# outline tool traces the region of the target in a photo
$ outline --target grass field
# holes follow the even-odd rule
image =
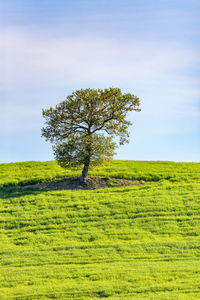
[[[0,299],[98,299],[102,298],[113,299],[175,299],[200,299],[200,163],[150,162],[127,161],[113,161],[112,163],[91,170],[89,174],[132,179],[145,184],[135,186],[110,188],[93,190],[74,190],[50,191],[32,187],[24,188],[24,185],[79,175],[81,170],[71,171],[66,171],[60,168],[56,162],[30,162],[7,164],[0,164],[0,231],[1,235],[0,244],[1,268]]]

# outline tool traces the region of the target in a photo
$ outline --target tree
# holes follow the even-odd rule
[[[119,144],[122,145],[129,142],[129,135],[128,128],[132,123],[126,119],[127,115],[130,111],[140,111],[139,107],[140,103],[139,98],[129,93],[123,94],[119,88],[99,89],[91,89],[86,89],[77,90],[67,97],[54,108],[45,109],[41,110],[46,121],[46,127],[42,128],[42,136],[53,143],[53,147],[55,158],[62,167],[68,167],[72,166],[83,165],[82,174],[80,178],[81,185],[84,183],[88,172],[89,166],[103,163],[105,161],[112,159],[117,145],[113,140],[116,135],[119,139]]]

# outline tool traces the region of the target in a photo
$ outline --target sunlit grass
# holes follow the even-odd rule
[[[127,161],[113,161],[103,166],[96,167],[90,170],[89,173],[91,175],[108,176],[128,179],[150,181],[157,181],[162,179],[166,179],[172,181],[177,181],[182,180],[186,181],[197,180],[200,178],[200,163],[185,163],[163,162]],[[64,169],[59,166],[56,161],[52,161],[48,162],[27,162],[4,164],[0,164],[0,186],[5,185],[13,185],[34,183],[74,176],[79,176],[81,173],[81,168],[76,170]]]
[[[199,212],[200,202],[199,164],[193,163],[114,161],[108,165],[91,170],[89,174],[96,175],[122,177],[150,181],[143,185],[82,191],[48,191],[30,187],[24,190],[20,185],[70,176],[77,176],[81,171],[66,171],[62,169],[54,162],[31,162],[0,165],[1,171],[0,209],[1,215],[0,225],[1,239],[0,243],[1,271],[0,299],[97,299],[101,298],[116,299],[200,299],[200,216]]]

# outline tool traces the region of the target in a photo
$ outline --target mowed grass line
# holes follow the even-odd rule
[[[1,240],[0,244],[1,272],[0,299],[97,299],[101,298],[118,299],[200,299],[200,220],[199,209],[200,197],[199,193],[200,185],[196,179],[198,172],[197,164],[191,164],[189,174],[181,165],[172,169],[173,176],[176,180],[164,179],[139,186],[122,187],[102,189],[91,191],[54,191],[40,190],[15,186],[2,187],[0,193],[1,198],[0,207],[1,217],[0,224]],[[157,174],[162,178],[162,172],[159,168],[160,162],[156,163],[146,162],[147,167],[146,174]],[[134,163],[130,161],[129,176],[131,176],[131,168]],[[35,174],[37,174],[37,167],[33,167]],[[21,177],[24,176],[22,167]],[[191,172],[194,165],[194,174]],[[145,162],[141,162],[141,168]]]

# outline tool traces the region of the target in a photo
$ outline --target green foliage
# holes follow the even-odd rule
[[[112,158],[114,154],[115,144],[111,139],[115,136],[119,137],[120,146],[129,141],[129,137],[128,128],[132,123],[126,119],[127,115],[130,111],[140,111],[139,106],[140,105],[139,98],[129,93],[124,95],[119,88],[104,89],[106,90],[96,89],[82,89],[74,92],[54,108],[43,110],[43,116],[46,121],[46,126],[42,130],[42,136],[51,141],[54,145],[54,151],[55,157],[63,167],[68,167],[73,165],[84,164],[87,168],[86,173],[91,162],[99,164]]]
[[[85,163],[85,158],[88,148],[90,148],[90,165],[96,165],[101,164],[112,159],[114,152],[116,146],[111,137],[106,137],[102,135],[93,134],[93,135],[81,137],[78,135],[71,135],[67,142],[63,142],[55,146],[54,150],[55,158],[62,167],[77,167],[77,165],[81,165]]]
[[[19,186],[29,182],[38,182],[66,176],[76,176],[80,170],[64,170],[55,162],[32,162],[9,164],[0,164],[0,211],[1,215],[0,232],[1,277],[0,288],[0,299],[98,299],[102,298],[115,299],[150,299],[154,300],[199,299],[200,295],[199,289],[200,283],[199,271],[200,267],[199,259],[200,251],[199,207],[200,173],[199,164],[195,163],[113,161],[104,166],[100,166],[89,172],[94,175],[115,176],[119,175],[128,178],[156,180],[139,186],[135,186],[101,189],[93,191],[52,191],[42,190],[32,187],[26,188]]]

